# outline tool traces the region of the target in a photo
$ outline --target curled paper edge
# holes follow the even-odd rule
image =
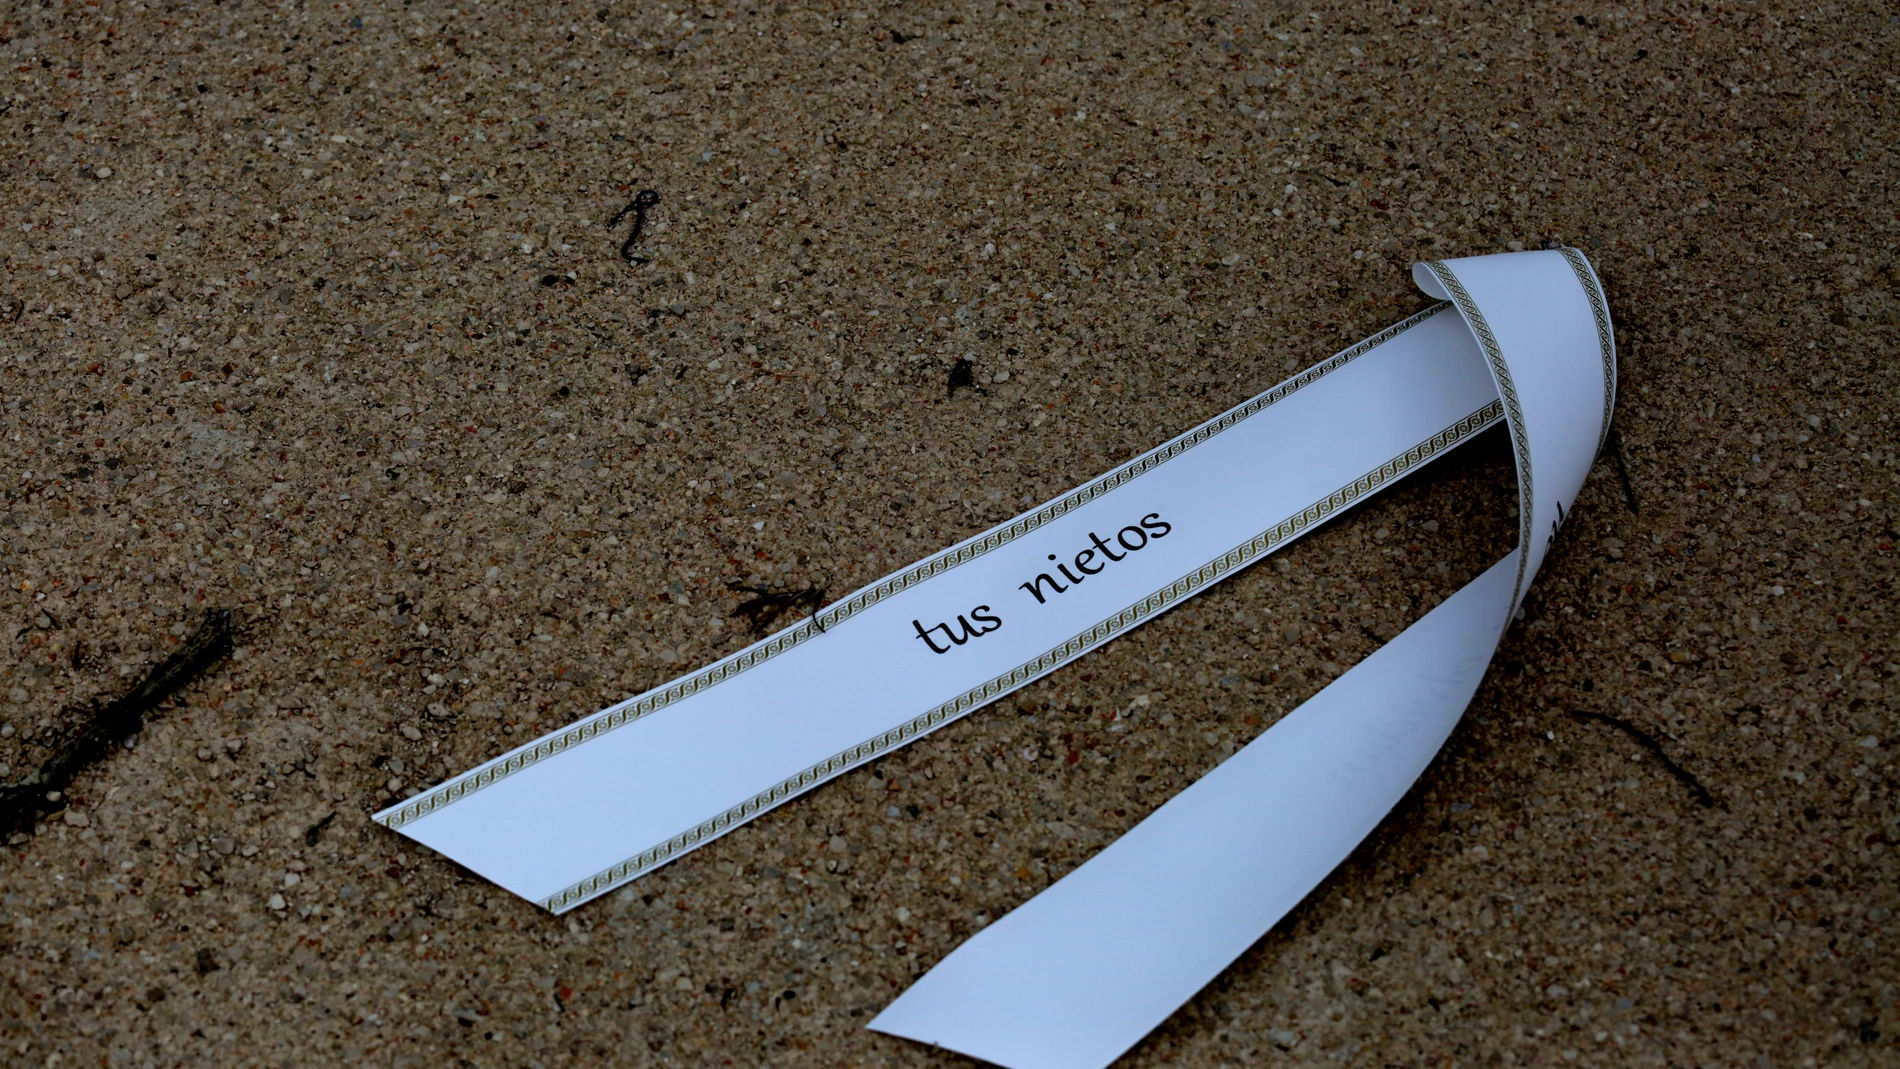
[[[1518,470],[1520,545],[1505,558],[1083,865],[956,949],[866,1026],[1018,1069],[1101,1069],[1131,1048],[1270,929],[1357,846],[1416,781],[1461,717],[1507,624],[1555,539],[1606,434],[1614,401],[1615,356],[1606,303],[1593,270],[1579,251],[1564,249],[1419,264],[1413,274],[1425,292],[1453,302],[1483,351],[1504,404]]]

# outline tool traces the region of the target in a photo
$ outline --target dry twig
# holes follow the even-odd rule
[[[729,582],[727,588],[735,592],[745,591],[756,596],[739,603],[731,615],[745,618],[752,633],[761,635],[782,616],[800,610],[811,613],[816,624],[816,612],[825,605],[825,588],[811,588],[795,591],[772,591],[767,588]],[[824,627],[818,623],[821,632]]]
[[[1634,514],[1640,514],[1640,505],[1631,479],[1620,433],[1613,427],[1609,433],[1611,452],[1629,510]]]
[[[144,715],[228,653],[233,638],[229,610],[209,610],[198,627],[176,652],[153,669],[133,690],[93,712],[82,731],[24,779],[0,786],[0,831],[8,831],[56,807],[47,801],[48,793],[64,790],[80,768],[107,753],[114,742],[135,733],[143,723]]]

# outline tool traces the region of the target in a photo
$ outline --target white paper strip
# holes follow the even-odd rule
[[[1594,275],[1580,254],[1567,250],[1423,264],[1414,273],[1427,292],[1452,299],[1484,353],[1507,411],[1519,473],[1522,526],[1519,548],[1053,887],[964,943],[870,1024],[874,1029],[935,1044],[1016,1069],[1100,1069],[1137,1042],[1257,940],[1331,871],[1410,788],[1462,715],[1512,614],[1575,498],[1608,426],[1616,376],[1609,321]]]
[[[1395,327],[1058,500],[849,596],[819,615],[694,674],[578,722],[383,812],[376,818],[524,897],[561,911],[617,886],[801,792],[1014,690],[1190,596],[1456,445],[1501,417],[1501,408],[1472,337],[1446,305]]]
[[[1214,977],[1303,898],[1378,824],[1437,752],[1476,690],[1507,615],[1517,565],[1515,552],[1320,692],[1088,862],[960,947],[870,1023],[877,1030],[928,1042],[1006,1066],[1051,1069],[1097,1069],[1119,1056]]]
[[[543,906],[561,912],[630,880],[792,797],[1030,682],[1243,568],[1502,419],[1508,419],[1519,472],[1522,536],[1518,550],[1048,892],[964,945],[875,1021],[873,1026],[1021,1068],[1102,1066],[1139,1039],[1284,914],[1371,829],[1429,762],[1467,703],[1500,634],[1568,511],[1607,426],[1615,382],[1609,319],[1593,274],[1580,253],[1563,250],[1434,263],[1414,269],[1422,288],[1449,302],[1398,324],[1063,497],[857,592],[804,621],[698,672],[586,718],[376,815],[376,819]]]

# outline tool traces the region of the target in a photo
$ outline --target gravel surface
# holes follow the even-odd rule
[[[783,808],[603,900],[556,919],[366,820],[391,800],[750,641],[749,589],[836,596],[1081,481],[1426,304],[1405,274],[1412,260],[1566,243],[1587,251],[1609,288],[1623,361],[1617,461],[1606,452],[1465,723],[1407,801],[1313,897],[1125,1060],[1127,1065],[1874,1066],[1900,1059],[1895,577],[1896,19],[1883,4],[1003,4],[655,6],[13,3],[0,19],[0,780],[26,774],[219,606],[233,610],[238,647],[8,841],[0,868],[0,1061],[22,1066],[968,1065],[862,1028],[914,975],[1090,855],[1498,557],[1513,535],[1510,458],[1494,435],[1217,590],[1010,699]],[[643,189],[659,193],[637,240],[609,221]]]

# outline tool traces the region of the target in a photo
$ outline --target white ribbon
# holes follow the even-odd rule
[[[558,913],[615,888],[803,792],[1023,686],[1250,564],[1502,419],[1508,424],[1518,471],[1521,527],[1517,549],[1095,857],[958,948],[870,1025],[1018,1069],[1093,1069],[1111,1063],[1267,931],[1351,851],[1408,789],[1454,727],[1583,481],[1609,424],[1616,367],[1607,306],[1584,256],[1566,249],[1418,264],[1414,279],[1443,304],[1399,323],[1067,495],[865,588],[800,623],[691,675],[602,711],[377,814],[375,819]]]

